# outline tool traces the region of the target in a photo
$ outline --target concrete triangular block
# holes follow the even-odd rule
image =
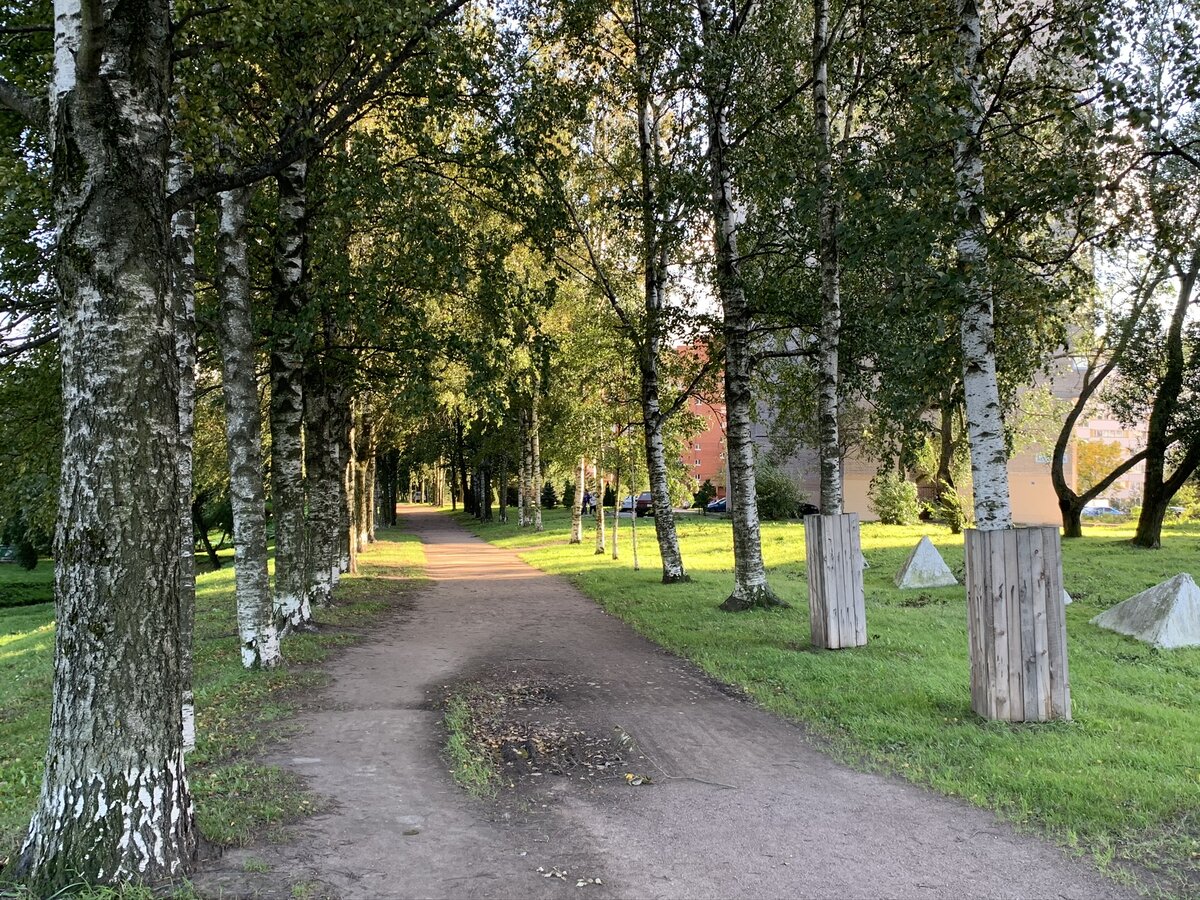
[[[925,588],[951,586],[959,584],[953,574],[927,536],[923,536],[908,558],[905,564],[895,577],[895,583],[898,588]]]
[[[1131,597],[1092,619],[1091,624],[1133,637],[1160,649],[1200,647],[1200,589],[1189,574],[1184,573]]]
[[[1062,594],[1063,604],[1064,606],[1069,605],[1073,603],[1073,599],[1069,593],[1063,588]]]

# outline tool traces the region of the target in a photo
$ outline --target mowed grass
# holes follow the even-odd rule
[[[293,634],[284,640],[285,666],[270,671],[247,671],[241,667],[236,626],[232,553],[221,570],[198,576],[194,663],[198,745],[187,759],[202,833],[208,840],[221,845],[245,845],[320,808],[326,800],[309,792],[297,777],[255,761],[256,753],[288,733],[297,707],[326,679],[317,665],[333,650],[358,640],[364,632],[360,627],[379,617],[423,579],[424,555],[419,539],[394,528],[380,531],[380,541],[359,558],[359,574],[342,578],[333,607],[316,611],[319,632]],[[52,603],[0,610],[0,883],[4,879],[3,862],[16,853],[37,799],[49,725],[54,634]],[[48,586],[53,566],[42,562],[36,573]]]
[[[867,524],[862,528],[869,643],[852,651],[816,651],[809,638],[803,526],[799,523],[765,523],[761,539],[772,587],[792,609],[729,614],[716,608],[732,589],[732,532],[728,519],[686,514],[677,523],[690,584],[663,586],[652,518],[637,522],[641,572],[633,572],[629,519],[621,517],[619,562],[594,553],[594,526],[589,522],[583,546],[568,546],[569,512],[560,509],[545,514],[545,533],[459,518],[498,546],[516,549],[531,565],[567,577],[610,611],[662,646],[691,659],[716,678],[742,687],[766,708],[802,721],[833,752],[855,765],[889,771],[992,810],[1017,823],[1046,829],[1057,840],[1095,856],[1101,865],[1129,863],[1144,886],[1171,893],[1200,892],[1200,650],[1159,651],[1088,624],[1093,615],[1179,572],[1200,573],[1200,525],[1177,525],[1166,529],[1162,551],[1142,551],[1127,545],[1133,526],[1092,526],[1082,540],[1064,541],[1064,580],[1075,602],[1066,609],[1074,722],[1024,726],[983,722],[970,709],[964,588],[898,591],[891,580],[921,536],[929,535],[961,582],[963,575],[962,539],[937,526],[902,527]]]

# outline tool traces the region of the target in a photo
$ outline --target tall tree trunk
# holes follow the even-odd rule
[[[1171,476],[1166,475],[1166,459],[1172,442],[1170,433],[1184,389],[1187,361],[1184,348],[1184,332],[1200,267],[1200,251],[1196,251],[1183,275],[1167,335],[1165,369],[1152,407],[1147,433],[1142,509],[1132,544],[1147,548],[1158,548],[1161,544],[1161,532],[1168,506],[1174,495],[1192,474],[1200,461],[1200,438],[1191,438],[1182,458]]]
[[[492,502],[491,466],[490,462],[482,468],[482,490],[483,522],[493,522]]]
[[[175,337],[179,368],[179,508],[181,536],[179,613],[181,657],[180,675],[182,691],[181,718],[184,751],[189,751],[195,748],[195,712],[193,688],[193,645],[196,579],[195,540],[193,524],[193,476],[195,389],[197,370],[195,299],[195,232],[196,220],[194,208],[185,207],[174,214],[171,220],[171,286],[175,307]],[[176,191],[192,174],[191,166],[185,161],[183,147],[173,140],[168,177],[168,192]]]
[[[752,358],[749,333],[752,324],[740,269],[737,231],[745,218],[735,191],[731,166],[726,86],[707,84],[705,90],[708,113],[708,150],[717,270],[717,286],[723,312],[723,331],[726,345],[725,394],[727,417],[727,441],[731,483],[738,502],[732,511],[734,562],[734,590],[720,608],[730,611],[784,605],[768,586],[762,555],[755,483],[755,464],[751,425],[752,385]],[[707,53],[716,53],[714,15],[709,0],[700,0],[699,6]]]
[[[261,416],[255,371],[254,334],[250,302],[247,221],[250,190],[242,189],[219,194],[217,291],[221,309],[220,339],[231,501],[234,526],[236,608],[242,661],[245,668],[272,667],[280,662],[280,637],[275,625],[267,560],[266,518]]]
[[[976,527],[983,531],[1012,528],[1004,423],[998,390],[994,341],[993,300],[989,276],[983,205],[984,180],[981,133],[984,120],[984,106],[980,90],[982,71],[981,19],[977,0],[958,0],[958,44],[962,61],[953,68],[962,96],[960,134],[954,149],[954,170],[958,201],[958,219],[962,223],[956,242],[959,280],[963,298],[961,320],[965,402],[971,457]]]
[[[278,176],[278,217],[271,280],[274,334],[270,359],[271,387],[270,410],[272,464],[271,473],[272,512],[275,523],[275,593],[279,614],[288,628],[302,625],[312,620],[303,578],[303,556],[305,541],[302,433],[303,414],[303,347],[298,340],[303,310],[307,230],[306,161],[298,161]]]
[[[371,502],[368,487],[368,464],[373,455],[374,434],[372,417],[364,402],[358,405],[354,466],[354,478],[353,539],[357,553],[363,553],[367,547]]]
[[[583,534],[583,509],[586,475],[585,458],[581,455],[576,473],[576,488],[573,500],[572,515],[572,523],[569,544],[582,544]]]
[[[830,50],[828,0],[814,0],[813,87],[815,129],[820,153],[817,169],[819,192],[819,251],[821,270],[821,319],[819,339],[819,380],[818,405],[821,512],[826,515],[840,515],[843,511],[843,489],[839,427],[839,362],[841,319],[840,290],[840,266],[837,230],[840,211],[833,178],[828,87],[828,58]]]
[[[530,450],[531,458],[533,517],[534,531],[543,532],[543,522],[541,496],[543,488],[542,466],[540,452],[540,431],[536,390],[531,404],[530,419]]]
[[[499,508],[499,519],[502,524],[507,524],[508,492],[508,484],[509,478],[507,454],[501,454],[498,498]]]
[[[49,105],[64,422],[55,579],[56,614],[54,680],[48,747],[39,799],[17,867],[40,897],[77,882],[155,881],[184,874],[193,864],[197,841],[192,801],[185,772],[180,715],[182,704],[179,580],[181,542],[178,486],[179,388],[166,190],[167,179],[170,24],[167,0],[122,4],[82,4],[76,0],[55,0],[55,52]]]
[[[308,501],[306,524],[305,578],[310,608],[328,607],[332,604],[333,591],[340,568],[341,481],[344,463],[339,435],[340,422],[330,382],[329,361],[312,360],[307,369],[304,393],[306,482]]]
[[[639,156],[641,175],[643,234],[642,256],[646,318],[645,332],[639,355],[640,392],[648,475],[654,513],[655,530],[663,565],[663,584],[688,582],[679,546],[670,495],[668,466],[663,435],[665,419],[661,409],[659,378],[659,358],[664,330],[665,289],[667,273],[667,243],[658,219],[658,201],[654,187],[659,150],[659,136],[646,81],[641,85],[638,100]]]
[[[346,573],[357,573],[357,548],[356,487],[355,483],[357,444],[358,439],[355,401],[352,397],[346,399],[345,460],[342,475],[342,508],[341,513],[342,571]],[[427,503],[426,485],[422,480],[422,501]]]
[[[465,456],[464,428],[460,416],[456,415],[455,420],[455,461],[457,465],[460,479],[460,488],[459,492],[462,498],[463,507],[465,512],[471,513],[475,511],[471,501],[468,482],[468,474]]]
[[[606,553],[606,516],[603,502],[604,486],[604,475],[599,457],[594,462],[594,482],[596,490],[595,511],[596,535],[595,554],[600,555]]]
[[[614,482],[613,486],[614,494],[614,514],[612,532],[612,559],[616,560],[619,559],[619,517],[621,501],[620,498],[620,489],[621,483],[619,466],[614,473]]]
[[[518,439],[519,455],[518,484],[518,527],[524,527],[527,523],[527,480],[526,476],[528,463],[527,442],[525,418],[525,413],[523,409],[519,411]]]
[[[366,541],[373,544],[376,540],[375,530],[378,513],[376,477],[376,468],[377,454],[373,450],[366,466],[366,491],[365,489],[367,507],[366,516]]]

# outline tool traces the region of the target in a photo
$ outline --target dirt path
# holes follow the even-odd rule
[[[310,779],[314,790],[338,800],[335,810],[304,822],[291,844],[231,852],[197,879],[204,894],[291,895],[294,882],[313,882],[313,893],[350,898],[411,897],[1125,897],[1125,893],[1043,841],[1017,834],[990,815],[900,781],[851,771],[813,749],[798,728],[724,692],[694,667],[660,650],[596,607],[564,580],[541,574],[513,555],[468,535],[443,514],[409,506],[403,519],[424,541],[431,584],[415,594],[415,607],[390,621],[378,637],[349,650],[332,665],[326,708],[301,717],[302,732],[271,760]],[[513,782],[498,802],[472,799],[452,782],[441,754],[442,732],[436,699],[468,678],[502,693],[512,683],[528,688],[511,712],[520,722],[573,736],[555,775],[556,759],[514,755]],[[623,777],[625,770],[649,774],[655,783],[633,788]],[[272,871],[256,876],[244,871],[247,859],[265,860]],[[613,748],[627,759],[603,769]],[[565,869],[566,879],[542,876]],[[602,881],[577,887],[578,878]]]

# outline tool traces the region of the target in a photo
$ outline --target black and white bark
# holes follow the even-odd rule
[[[645,448],[656,535],[663,566],[662,582],[668,584],[688,581],[679,545],[670,494],[668,465],[663,430],[666,419],[661,404],[659,361],[665,329],[666,285],[668,270],[667,240],[660,217],[656,181],[660,150],[658,123],[650,95],[649,77],[639,76],[638,97],[638,138],[641,181],[642,245],[642,263],[644,278],[645,332],[639,348],[640,399],[643,418]],[[597,506],[602,507],[602,493]]]
[[[313,360],[308,367],[304,392],[306,485],[308,512],[306,519],[306,578],[310,608],[321,608],[331,606],[334,587],[339,573],[341,480],[344,464],[338,432],[339,428],[328,367],[323,361]]]
[[[732,167],[727,78],[714,73],[726,68],[710,58],[704,91],[708,115],[708,140],[707,157],[710,179],[712,216],[714,224],[717,293],[721,302],[726,353],[724,382],[727,419],[726,432],[730,479],[738,503],[732,510],[734,561],[734,590],[721,606],[728,611],[784,605],[768,586],[761,549],[760,528],[755,485],[755,463],[751,416],[753,355],[750,340],[752,322],[741,272],[738,240],[744,214],[736,192]],[[698,0],[706,56],[720,53],[721,42],[713,9],[709,0]]]
[[[262,426],[255,366],[255,335],[251,310],[247,215],[250,196],[249,188],[219,194],[219,220],[217,242],[217,291],[220,304],[220,343],[235,554],[235,592],[241,660],[245,668],[274,667],[280,662],[280,642],[275,620],[268,566]]]
[[[614,496],[614,511],[612,531],[612,548],[611,555],[614,560],[619,559],[619,540],[620,502],[621,480],[619,466],[614,472],[613,490]],[[603,503],[603,495],[599,500]]]
[[[984,179],[982,133],[986,113],[981,91],[982,74],[982,22],[977,0],[958,0],[958,59],[953,71],[960,91],[959,135],[954,148],[954,172],[957,195],[958,232],[956,245],[959,286],[962,295],[960,332],[963,358],[964,391],[972,470],[976,527],[983,531],[1008,529],[1013,525],[1008,481],[1007,450],[996,368],[993,297],[989,275],[984,205]]]
[[[351,397],[345,397],[342,404],[343,425],[340,435],[343,441],[345,463],[343,467],[341,482],[340,536],[339,540],[341,557],[340,571],[344,573],[357,573],[357,527],[355,489],[357,430],[356,401]],[[422,484],[422,502],[428,502],[427,486],[423,479]]]
[[[282,620],[288,629],[309,623],[312,617],[303,580],[304,570],[303,555],[305,543],[303,461],[303,346],[301,340],[307,234],[306,162],[300,161],[286,168],[277,178],[278,212],[271,278],[273,336],[270,357],[271,500],[275,529],[275,600]]]
[[[569,543],[574,544],[582,544],[583,534],[583,514],[584,496],[586,492],[586,458],[581,455],[576,474],[576,487],[572,511],[572,522]]]
[[[54,5],[55,39],[49,114],[64,421],[55,580],[56,616],[53,696],[45,768],[37,806],[15,873],[30,878],[35,896],[48,896],[73,883],[153,882],[187,873],[194,860],[197,836],[182,744],[182,651],[180,633],[179,363],[176,345],[167,187],[170,22],[166,0],[113,5],[59,0]]]
[[[833,174],[833,147],[831,138],[828,63],[831,45],[829,33],[829,0],[814,0],[813,81],[814,122],[818,152],[817,179],[818,183],[819,255],[821,274],[821,320],[819,332],[818,401],[818,437],[820,468],[820,506],[824,515],[840,515],[843,510],[843,490],[839,428],[839,362],[841,323],[840,266],[838,240],[839,206]]]
[[[179,617],[180,625],[182,705],[181,713],[184,752],[195,748],[195,710],[193,687],[193,645],[196,579],[195,534],[193,523],[193,463],[195,420],[195,390],[197,371],[195,296],[195,241],[196,219],[194,207],[183,207],[171,218],[171,285],[175,308],[175,327],[176,349],[179,365],[179,449],[180,583]],[[181,146],[173,141],[168,172],[168,193],[178,189],[192,174]]]
[[[518,526],[524,528],[528,523],[527,510],[528,481],[527,477],[529,456],[528,449],[526,418],[525,412],[522,408],[519,412],[518,439],[519,457],[518,480]]]

